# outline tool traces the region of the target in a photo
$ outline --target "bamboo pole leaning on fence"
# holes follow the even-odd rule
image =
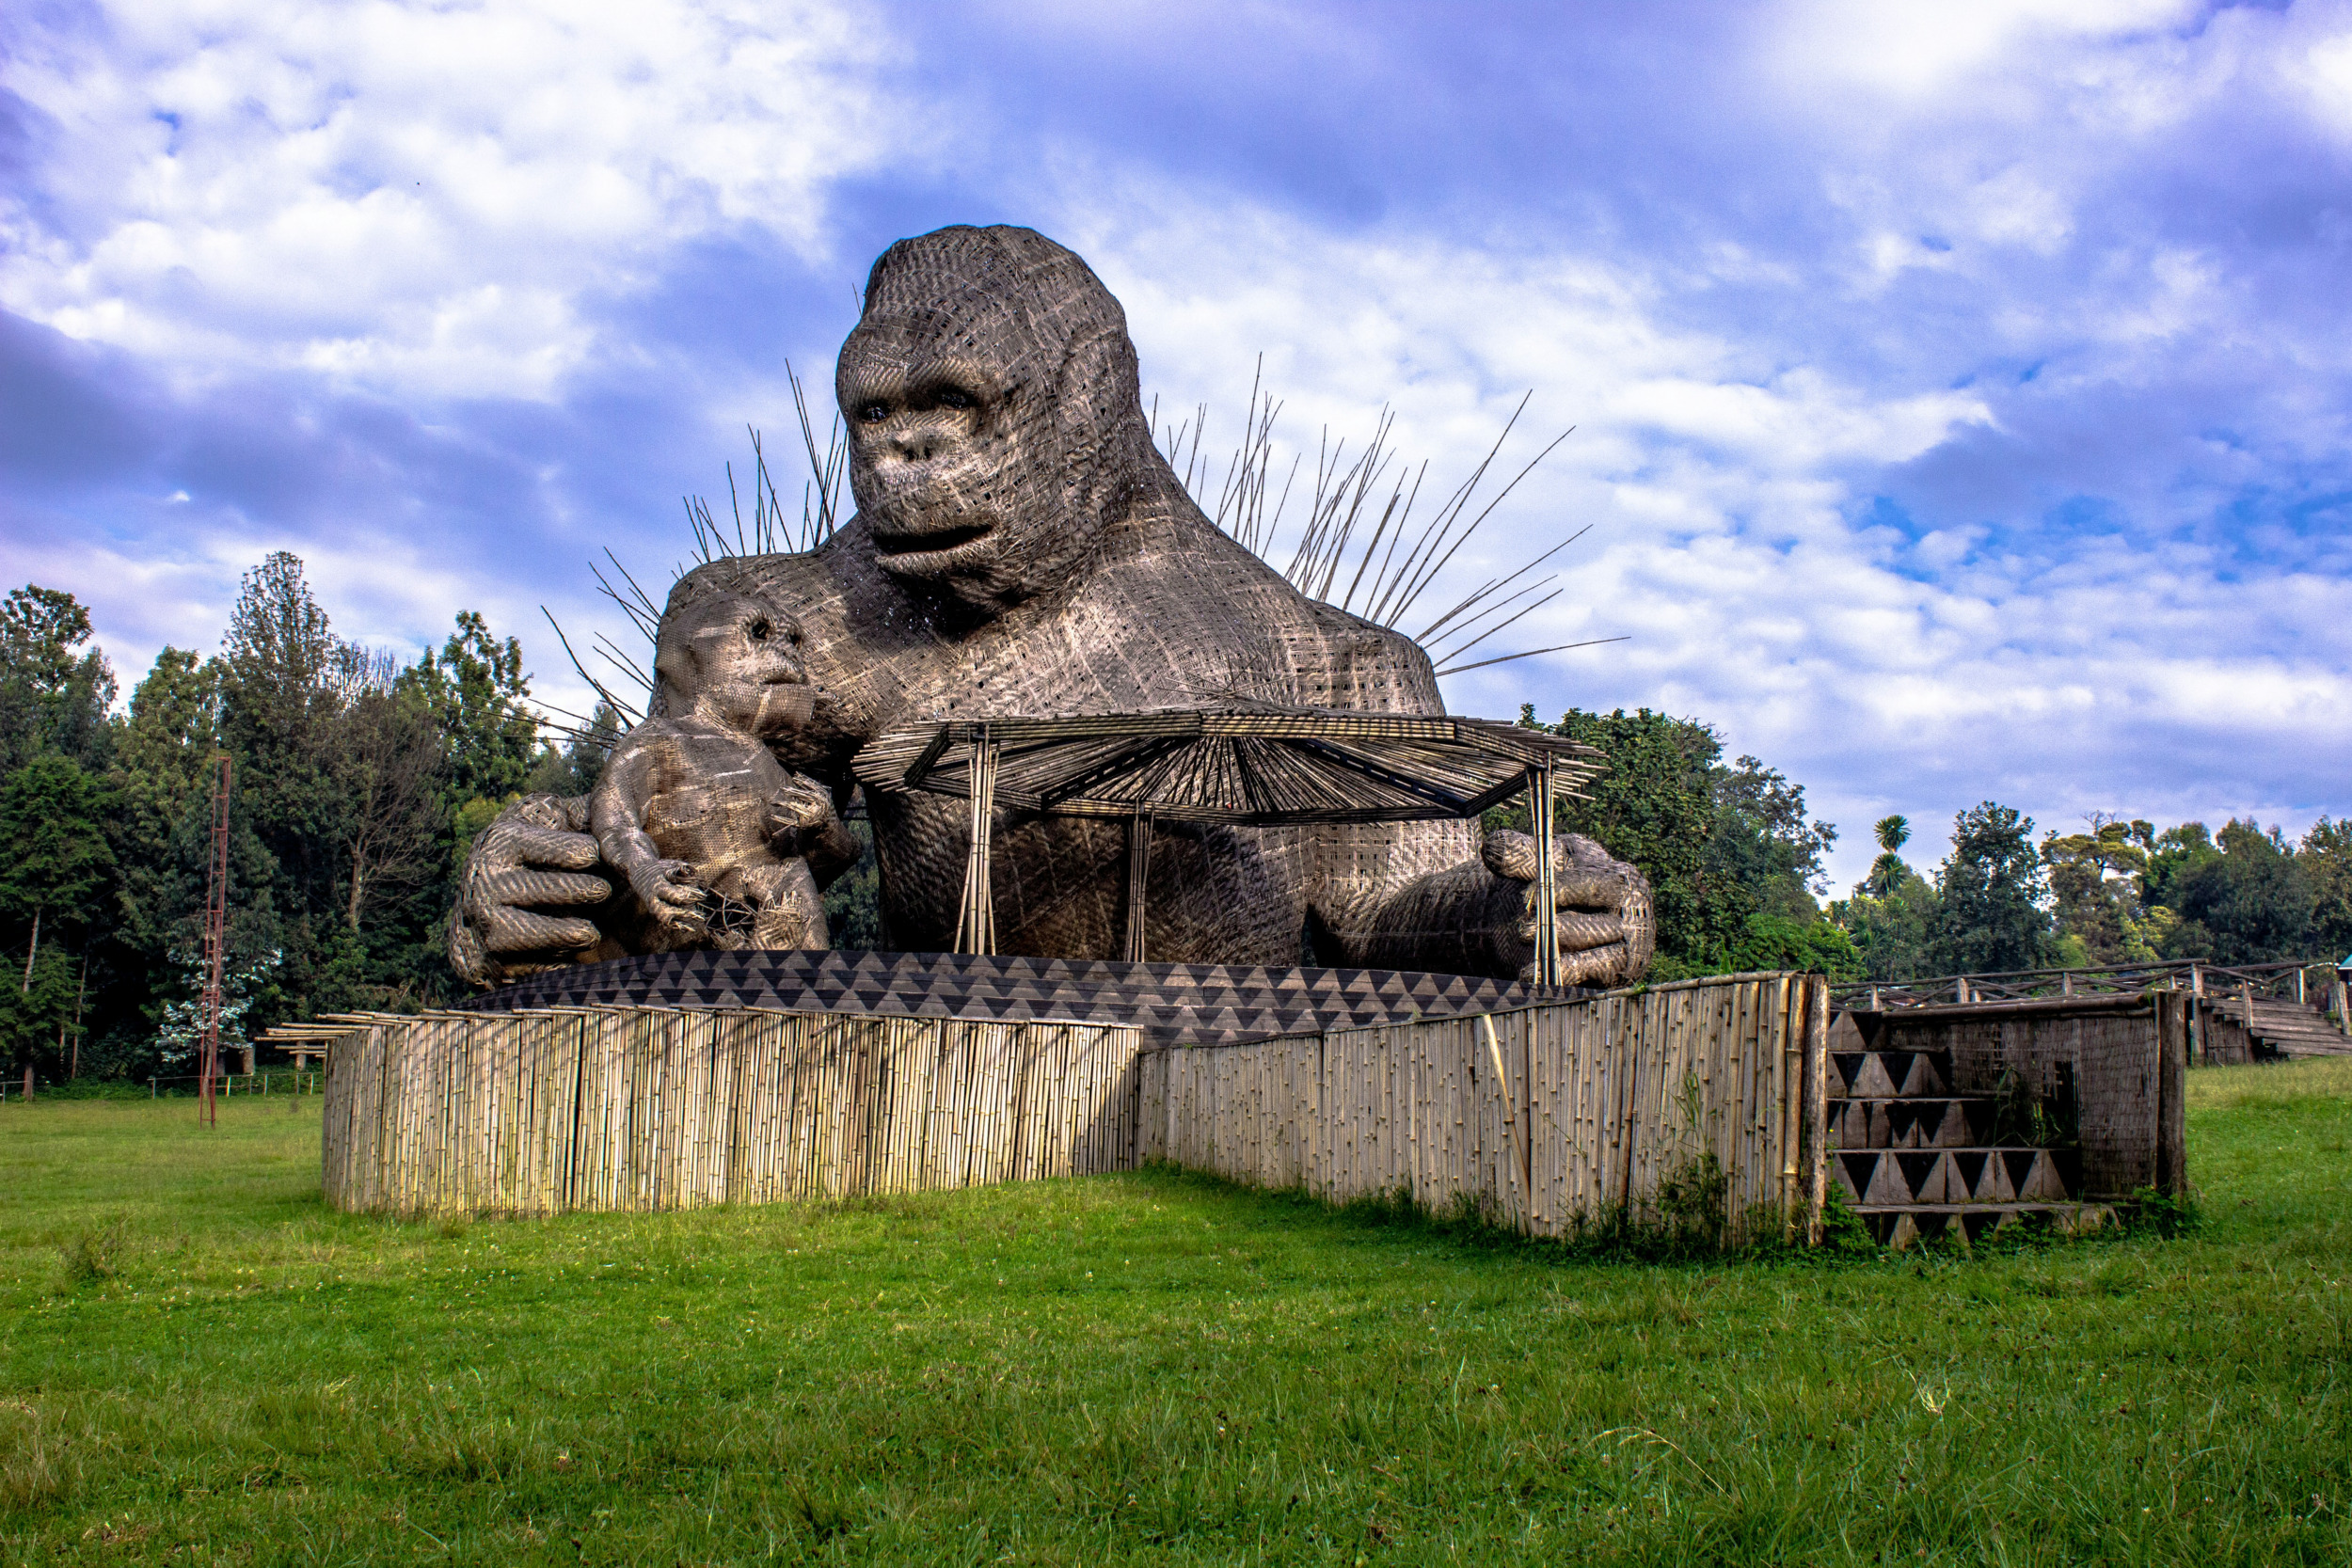
[[[1826,1191],[1826,986],[1817,977],[1749,974],[1483,1016],[1148,1053],[1139,1083],[1155,1126],[1138,1149],[1249,1182],[1303,1186],[1332,1202],[1400,1191],[1433,1210],[1468,1200],[1506,1226],[1559,1236],[1618,1212],[1654,1221],[1661,1184],[1691,1180],[1711,1154],[1721,1166],[1726,1225],[1734,1239],[1815,1237]],[[1283,1140],[1300,1121],[1310,1122],[1315,1153],[1294,1163]]]

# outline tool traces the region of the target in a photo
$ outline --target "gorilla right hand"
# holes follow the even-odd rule
[[[451,961],[460,975],[477,986],[496,987],[552,969],[620,955],[621,950],[592,919],[559,912],[606,905],[614,897],[612,885],[596,872],[605,869],[597,842],[589,832],[589,798],[533,795],[508,808],[476,838],[465,866],[450,934]]]

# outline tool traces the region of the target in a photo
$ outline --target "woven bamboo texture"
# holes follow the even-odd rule
[[[1008,1024],[737,1011],[595,1009],[516,1015],[447,1013],[355,1023],[328,1051],[323,1162],[326,1196],[337,1208],[408,1214],[663,1210],[952,1188],[1123,1169],[1133,1163],[1136,1031],[1086,1024]]]
[[[1824,1187],[1821,1099],[1827,1033],[1826,989],[1819,978],[1771,974],[1692,982],[1478,1017],[1147,1053],[1142,1061],[1138,1158],[1166,1160],[1263,1186],[1301,1189],[1331,1202],[1396,1192],[1439,1211],[1467,1199],[1501,1225],[1555,1238],[1614,1212],[1654,1222],[1661,1181],[1714,1154],[1723,1172],[1724,1207],[1736,1241],[1771,1229],[1817,1235]]]
[[[1819,1226],[1828,994],[1819,979],[1778,974],[1727,977],[1503,1012],[1200,1047],[1147,1050],[1136,1028],[1055,1022],[1001,1023],[740,1010],[595,1008],[350,1019],[328,1051],[323,1158],[326,1196],[336,1208],[409,1213],[642,1211],[940,1189],[1116,1171],[1161,1159],[1265,1186],[1303,1189],[1332,1201],[1400,1191],[1435,1209],[1467,1199],[1505,1226],[1555,1237],[1612,1212],[1654,1218],[1661,1180],[1714,1152],[1735,1236]]]

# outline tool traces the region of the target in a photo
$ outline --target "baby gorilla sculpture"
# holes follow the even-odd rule
[[[591,824],[606,863],[626,878],[645,918],[634,945],[640,952],[698,947],[731,949],[825,948],[831,945],[813,859],[830,872],[855,860],[858,848],[839,821],[825,785],[784,769],[770,743],[808,720],[813,709],[796,624],[754,597],[723,591],[663,623],[655,671],[665,716],[637,726],[615,749],[590,800]]]
[[[714,598],[748,592],[803,626],[813,713],[771,741],[779,762],[850,793],[851,754],[884,730],[930,719],[1114,712],[1246,700],[1376,712],[1443,713],[1428,657],[1407,638],[1307,597],[1205,518],[1152,444],[1121,309],[1078,257],[1028,230],[952,228],[895,245],[878,261],[836,373],[836,397],[849,426],[856,515],[814,552],[723,562],[690,573],[673,592],[665,623],[688,624]],[[1554,921],[1567,980],[1591,984],[1636,977],[1651,957],[1652,924],[1646,882],[1588,840],[1563,834],[1555,908],[1534,909],[1533,843],[1460,821],[1365,827],[1161,828],[1147,889],[1153,960],[1289,965],[1305,961],[1513,976],[1529,964],[1536,920]],[[515,807],[478,841],[452,943],[460,973],[485,984],[637,947],[602,905],[610,894],[580,803],[541,798]],[[1001,814],[994,828],[998,945],[1007,954],[1117,957],[1127,889],[1123,833],[1117,823]],[[961,801],[922,794],[870,799],[889,941],[916,952],[951,945],[969,832]]]

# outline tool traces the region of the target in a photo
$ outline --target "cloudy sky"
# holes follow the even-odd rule
[[[1928,864],[1955,809],[1991,796],[2067,830],[2090,811],[2303,824],[2352,810],[2352,7],[2127,0],[1812,0],[1731,5],[1058,4],[324,3],[320,0],[27,1],[0,16],[0,578],[68,589],[88,603],[126,687],[165,644],[214,648],[241,572],[273,547],[297,551],[344,635],[412,652],[469,607],[522,638],[545,696],[580,701],[540,607],[578,632],[624,629],[595,597],[588,560],[607,546],[659,592],[688,544],[680,496],[723,496],[753,427],[793,441],[787,359],[824,395],[870,259],[892,239],[952,222],[1029,224],[1076,248],[1122,299],[1162,411],[1210,404],[1206,451],[1231,451],[1261,355],[1288,445],[1368,436],[1386,404],[1395,450],[1450,486],[1533,390],[1507,457],[1575,426],[1439,585],[1465,589],[1579,526],[1555,598],[1481,652],[1628,638],[1447,678],[1457,712],[1648,705],[1700,718],[1792,776],[1843,835],[1836,874],[1858,877],[1874,816],[1907,812]]]

